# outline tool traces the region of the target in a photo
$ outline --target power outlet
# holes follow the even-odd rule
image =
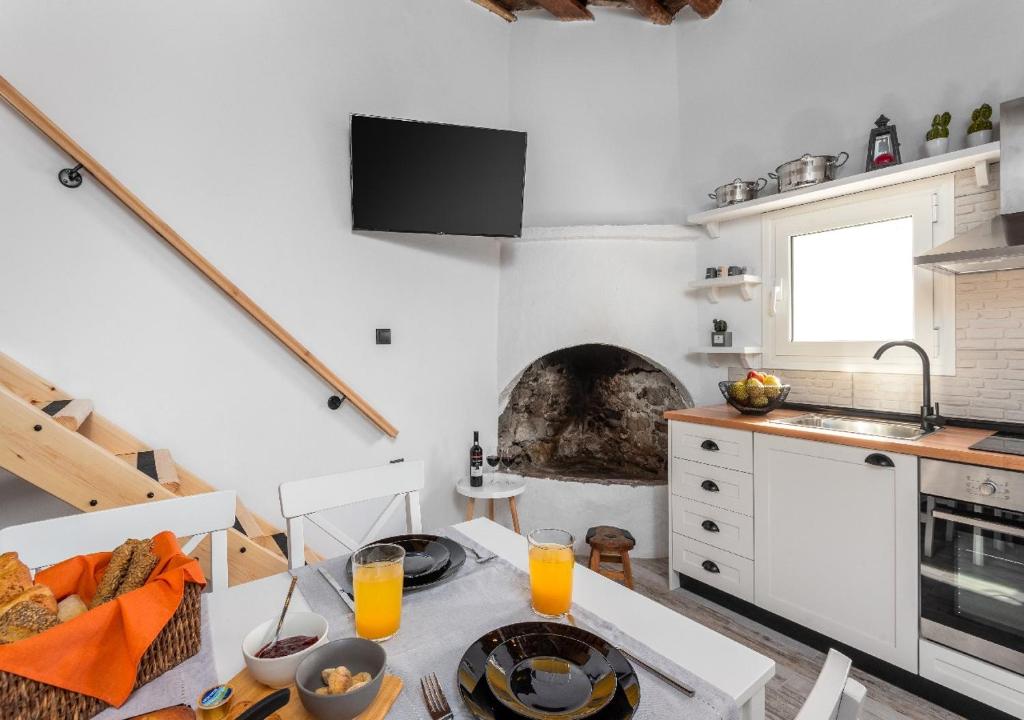
[[[376,331],[376,344],[381,345],[391,345],[391,330],[388,328],[381,329],[379,327]]]

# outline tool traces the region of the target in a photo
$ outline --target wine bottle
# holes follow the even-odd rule
[[[481,487],[483,483],[483,453],[482,448],[479,444],[479,431],[474,431],[474,440],[469,452],[470,462],[470,487]]]

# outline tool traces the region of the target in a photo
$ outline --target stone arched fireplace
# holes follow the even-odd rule
[[[584,344],[553,351],[530,364],[512,387],[498,422],[499,445],[508,459],[512,471],[526,476],[612,484],[647,485],[665,484],[667,476],[667,424],[663,417],[664,410],[693,406],[687,389],[666,371],[640,355],[620,347],[603,344]]]

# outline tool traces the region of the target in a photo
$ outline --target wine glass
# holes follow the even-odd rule
[[[511,455],[509,447],[503,447],[499,446],[497,451],[499,455],[499,461],[506,473],[510,472],[511,468]]]
[[[486,456],[487,463],[491,468],[493,473],[498,466],[500,461],[500,456],[497,454],[490,454]]]

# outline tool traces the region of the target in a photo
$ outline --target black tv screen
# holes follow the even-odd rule
[[[359,230],[516,237],[521,234],[527,133],[491,129],[353,115],[351,131],[351,168],[353,228]]]

